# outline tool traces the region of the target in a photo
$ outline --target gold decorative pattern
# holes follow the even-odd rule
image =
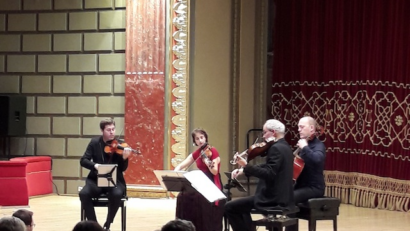
[[[189,59],[189,0],[171,0],[170,7],[171,11],[170,14],[172,23],[172,27],[170,29],[170,33],[172,36],[169,43],[172,48],[170,54],[170,62],[172,65],[170,72],[172,76],[172,82],[170,83],[172,96],[171,97],[171,106],[172,110],[170,115],[171,133],[172,140],[170,141],[171,149],[171,163],[174,168],[185,159],[188,150],[187,143],[187,139],[188,109],[188,89],[189,71],[188,73]]]
[[[363,90],[356,91],[352,93],[346,90],[336,91],[331,93],[325,92],[309,92],[309,96],[302,92],[292,91],[286,95],[283,93],[274,93],[272,96],[272,102],[271,115],[277,115],[291,128],[297,127],[298,118],[302,115],[309,115],[315,118],[326,128],[325,133],[327,138],[338,144],[342,144],[350,140],[356,143],[361,143],[368,142],[374,146],[391,147],[398,144],[405,150],[410,150],[410,106],[410,94],[403,99],[399,99],[394,92],[388,92],[376,91],[373,93]],[[359,150],[353,149],[349,151],[364,153],[379,155],[372,150]],[[381,156],[386,157],[399,158],[400,154],[392,154],[380,153]],[[298,137],[297,129],[290,129],[291,137]],[[282,108],[286,105],[291,105],[291,108],[285,109],[283,115]],[[402,159],[410,160],[408,157]]]

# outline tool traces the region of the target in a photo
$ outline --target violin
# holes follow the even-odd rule
[[[267,151],[275,142],[276,141],[274,137],[271,137],[266,140],[262,142],[253,144],[253,145],[243,152],[234,157],[235,158],[229,162],[233,165],[235,165],[238,157],[244,157],[248,162],[257,157],[258,156],[264,157],[267,155]]]
[[[212,156],[212,152],[211,150],[212,146],[210,146],[207,142],[200,147],[201,152],[200,153],[200,154],[203,161],[209,168],[213,168],[214,164],[212,160],[210,159]]]
[[[124,151],[125,148],[129,148],[133,153],[137,154],[141,154],[142,153],[138,150],[132,149],[127,143],[123,142],[124,143],[119,143],[117,139],[116,141],[115,139],[107,143],[104,149],[104,152],[110,154],[116,153],[120,155],[122,155]]]

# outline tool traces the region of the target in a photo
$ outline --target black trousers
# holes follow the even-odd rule
[[[312,187],[306,187],[302,188],[298,188],[294,190],[294,198],[296,206],[299,203],[305,202],[310,199],[312,198],[316,198],[321,197],[324,195],[324,190],[318,188]],[[294,231],[297,229],[291,226],[290,227],[286,227],[285,231]],[[289,217],[295,217],[295,215],[289,215]]]
[[[124,195],[126,188],[124,184],[120,182],[117,182],[117,187],[109,187],[105,188],[98,187],[95,181],[87,179],[86,184],[80,192],[79,195],[82,204],[85,211],[85,215],[88,220],[97,221],[94,207],[92,202],[92,198],[96,198],[102,193],[107,193],[108,198],[109,202],[106,222],[104,226],[109,226],[113,221],[121,203],[121,200]]]
[[[250,196],[250,197],[241,198],[227,202],[225,205],[225,215],[227,216],[229,223],[234,231],[251,231],[252,220],[250,212],[254,207],[254,196]]]

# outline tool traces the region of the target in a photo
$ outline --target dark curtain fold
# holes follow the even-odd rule
[[[274,55],[271,111],[269,117],[279,119],[285,123],[288,128],[287,139],[294,145],[298,139],[297,124],[300,117],[309,115],[317,119],[319,123],[325,127],[325,133],[320,138],[327,146],[326,172],[327,194],[340,197],[343,202],[360,206],[409,211],[410,184],[406,181],[410,180],[410,81],[410,29],[410,1],[398,0],[275,0],[276,9],[273,35]]]

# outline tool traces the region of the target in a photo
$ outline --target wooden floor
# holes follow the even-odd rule
[[[30,199],[30,206],[26,208],[34,212],[35,231],[71,231],[73,227],[80,219],[80,202],[78,196],[63,196],[51,195],[49,196],[39,197]],[[342,204],[340,208],[340,214],[338,218],[338,231],[354,231],[358,230],[385,231],[401,231],[410,229],[410,213],[363,208]],[[130,198],[127,205],[127,231],[152,231],[160,229],[162,225],[170,220],[174,219],[176,199],[148,199]],[[332,221],[319,221],[317,224],[317,231],[332,231]],[[9,215],[18,208],[14,207],[0,207],[0,217]],[[106,212],[106,208],[96,208],[98,218],[101,224],[105,221]],[[120,210],[111,228],[112,231],[120,231]],[[299,226],[299,230],[303,231],[307,231],[307,221],[301,220]]]

